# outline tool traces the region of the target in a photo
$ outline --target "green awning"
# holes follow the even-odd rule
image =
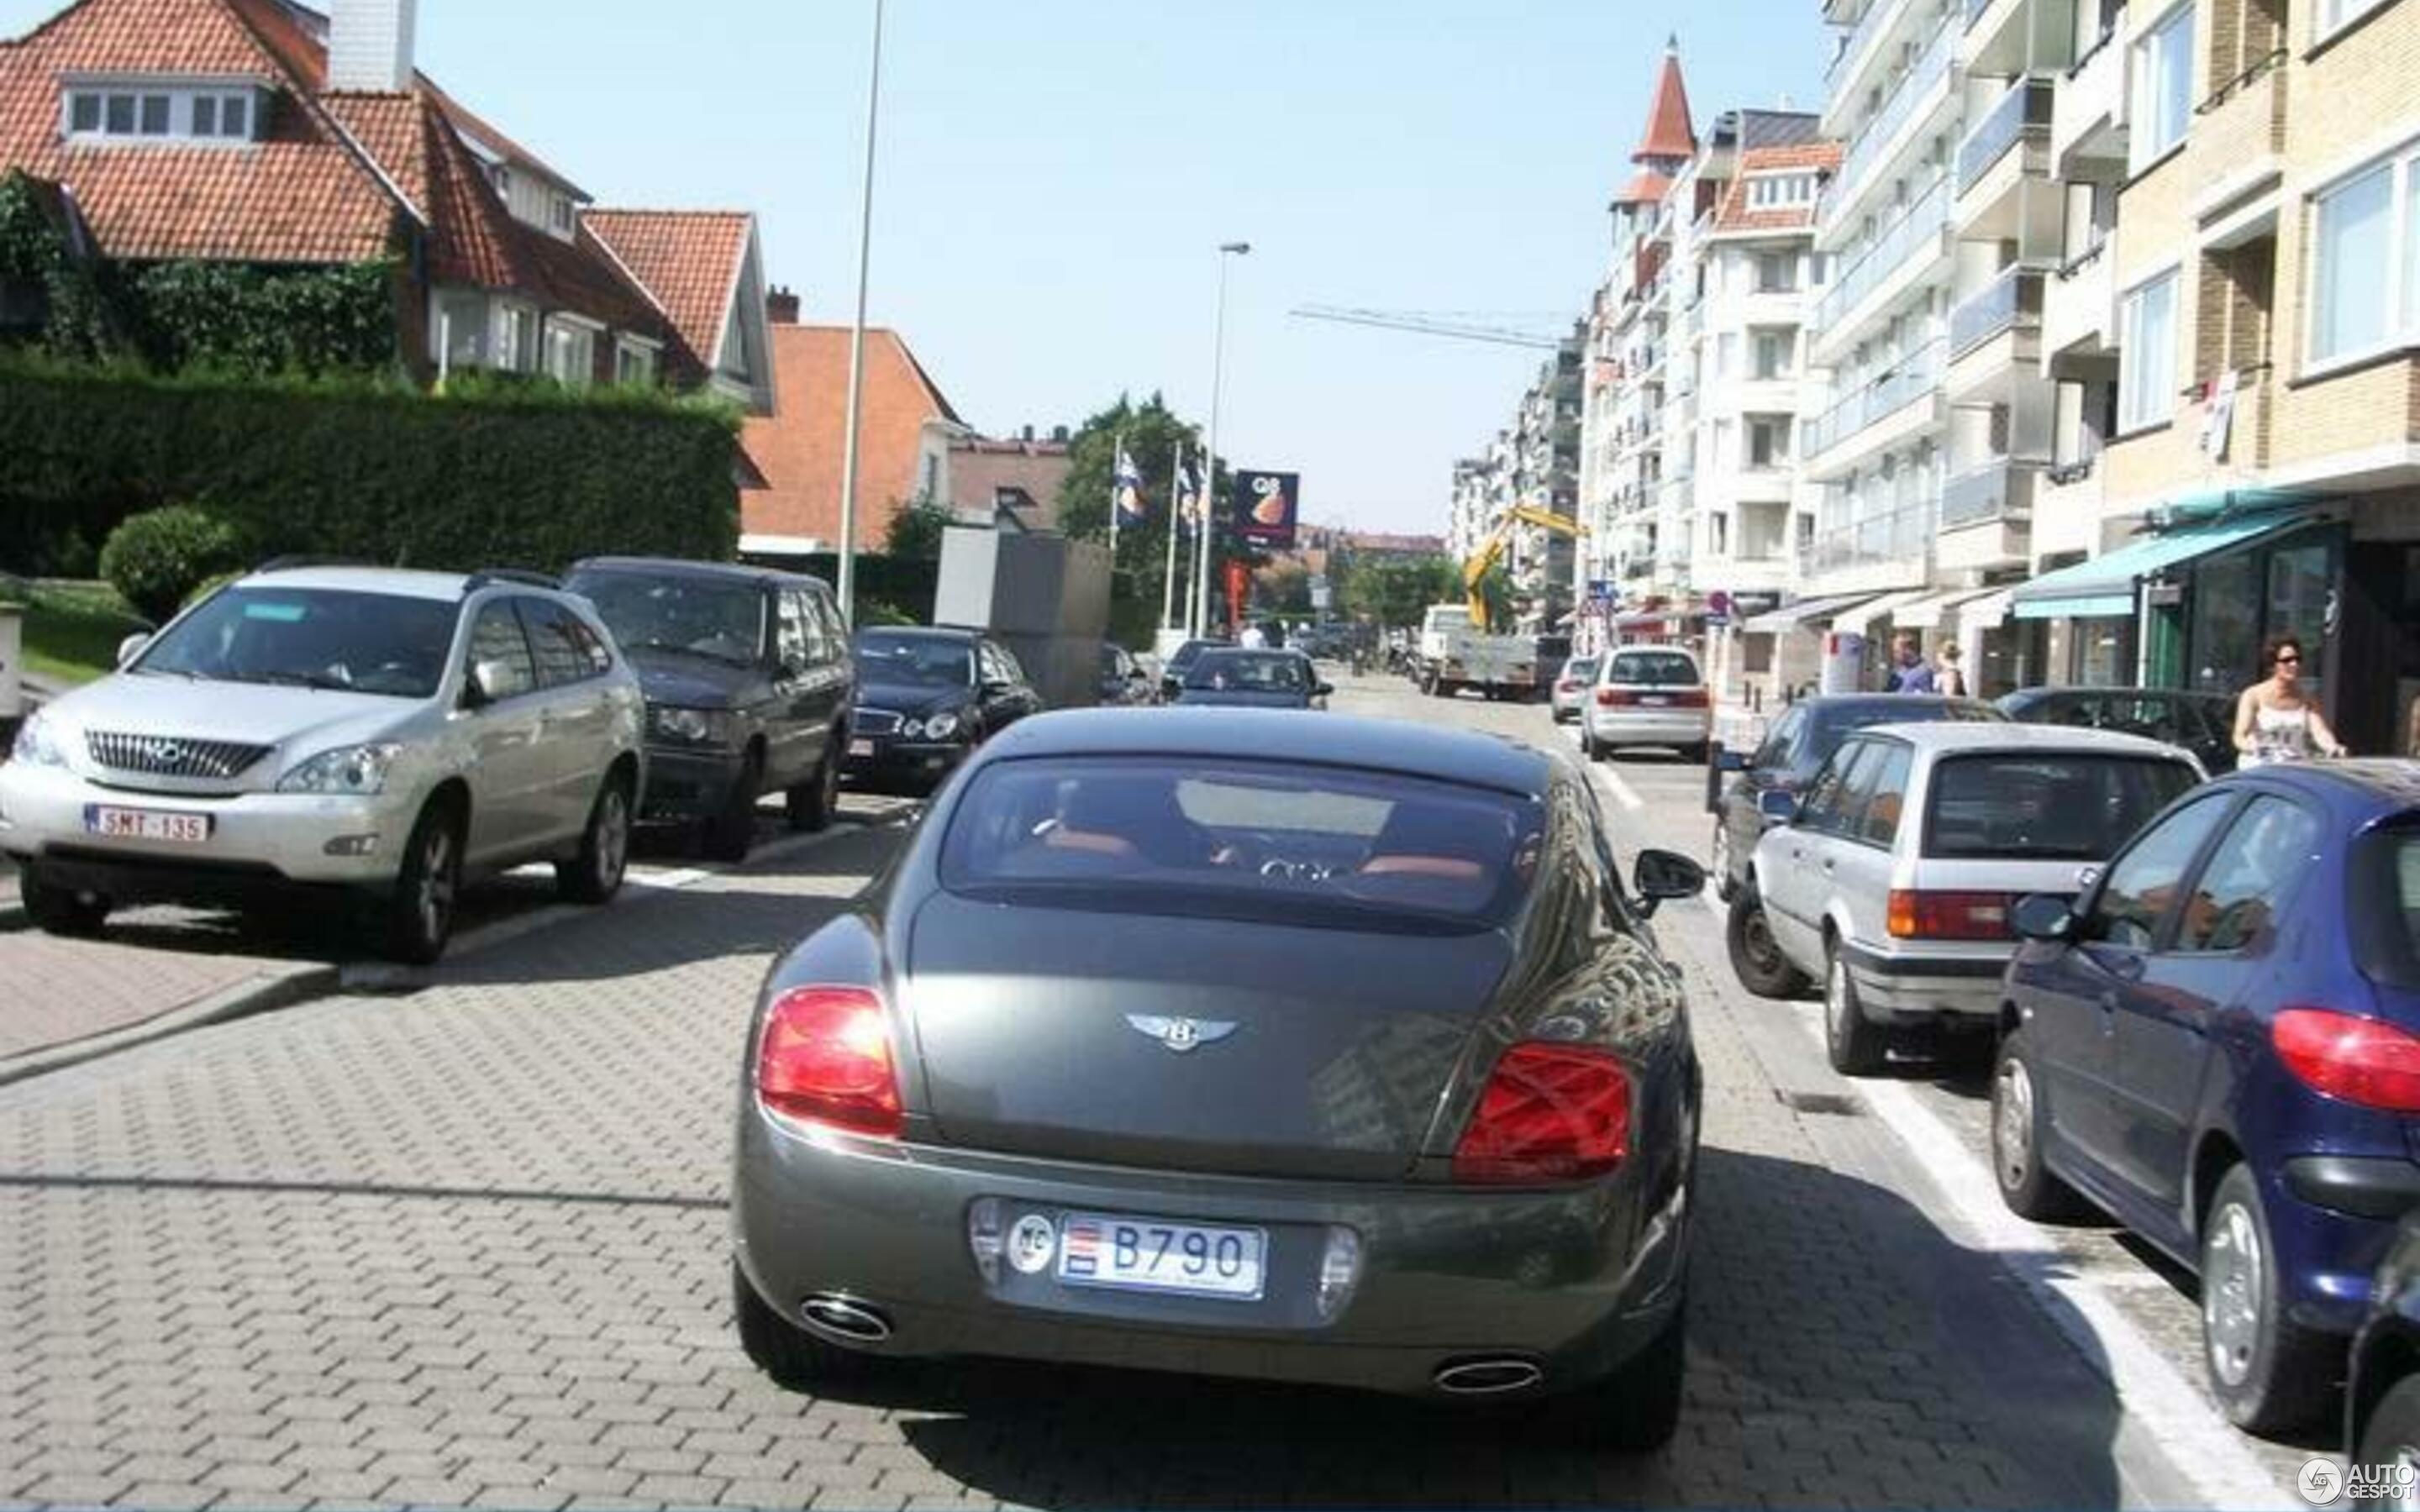
[[[2136,610],[2136,585],[2144,579],[2212,553],[2247,545],[2306,523],[2307,515],[2269,512],[2238,516],[2146,537],[2093,559],[2048,573],[2014,588],[2013,612],[2021,620],[2133,616]]]

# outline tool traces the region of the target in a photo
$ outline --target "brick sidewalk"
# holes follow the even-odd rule
[[[153,949],[116,941],[57,938],[28,928],[0,933],[0,1072],[11,1058],[122,1029],[185,1010],[256,983],[264,984],[311,967],[290,961],[250,955]],[[15,903],[14,874],[0,879],[0,906]]]

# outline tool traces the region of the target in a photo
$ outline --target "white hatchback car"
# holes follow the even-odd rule
[[[1826,1043],[1835,1069],[1856,1075],[1880,1071],[1896,1034],[1925,1027],[1985,1035],[1997,1026],[2001,979],[2017,946],[2009,915],[2018,898],[2037,893],[2073,897],[2138,828],[2206,775],[2190,752],[2148,739],[2102,732],[2010,724],[1946,722],[1869,726],[1846,740],[1806,789],[1802,802],[1776,791],[1760,798],[1787,821],[1758,841],[1747,882],[1730,901],[1731,957],[1745,986],[1765,995],[1791,995],[1811,979],[1824,984]]]
[[[129,640],[116,673],[54,702],[23,726],[0,776],[0,849],[23,868],[23,901],[37,925],[59,933],[91,933],[116,904],[143,901],[248,903],[298,888],[350,892],[372,903],[380,947],[397,960],[426,964],[443,952],[463,876],[551,859],[566,898],[603,903],[623,881],[633,807],[644,779],[640,685],[586,602],[529,575],[457,575],[326,566],[264,571],[231,583],[181,614],[155,638]]]
[[[1714,714],[1712,694],[1696,656],[1684,649],[1662,646],[1620,647],[1604,656],[1593,686],[1584,692],[1579,713],[1582,749],[1590,761],[1627,747],[1659,747],[1676,748],[1687,759],[1703,763],[1713,735]]]

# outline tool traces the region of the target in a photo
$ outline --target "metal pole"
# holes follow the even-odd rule
[[[1203,505],[1198,546],[1198,579],[1195,588],[1193,636],[1202,637],[1208,634],[1211,572],[1213,560],[1212,538],[1216,528],[1215,478],[1218,458],[1218,437],[1223,373],[1223,346],[1224,316],[1230,255],[1249,255],[1249,243],[1231,242],[1220,245],[1219,272],[1214,328],[1214,363],[1207,455],[1204,463]]]
[[[1173,627],[1174,596],[1178,544],[1182,523],[1184,445],[1180,440],[1172,448],[1172,463],[1162,613],[1159,627],[1164,631]]]
[[[1122,486],[1121,474],[1125,458],[1122,429],[1115,435],[1110,497],[1109,535],[1109,560],[1111,593],[1114,596],[1117,548],[1122,500]]]
[[[865,147],[855,308],[851,337],[840,513],[840,536],[836,592],[843,621],[853,625],[856,541],[856,500],[858,481],[864,338],[865,334],[884,0],[875,0],[865,133]]]

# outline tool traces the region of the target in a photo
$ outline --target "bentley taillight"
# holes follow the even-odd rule
[[[862,1134],[895,1138],[903,1127],[903,1112],[884,1004],[877,993],[858,986],[806,986],[783,992],[768,1011],[757,1057],[756,1094],[765,1109],[783,1117]]]
[[[1453,1177],[1464,1182],[1512,1184],[1579,1180],[1615,1170],[1629,1152],[1633,1091],[1631,1072],[1618,1057],[1598,1048],[1528,1041],[1512,1046],[1498,1059],[1453,1156]]]

